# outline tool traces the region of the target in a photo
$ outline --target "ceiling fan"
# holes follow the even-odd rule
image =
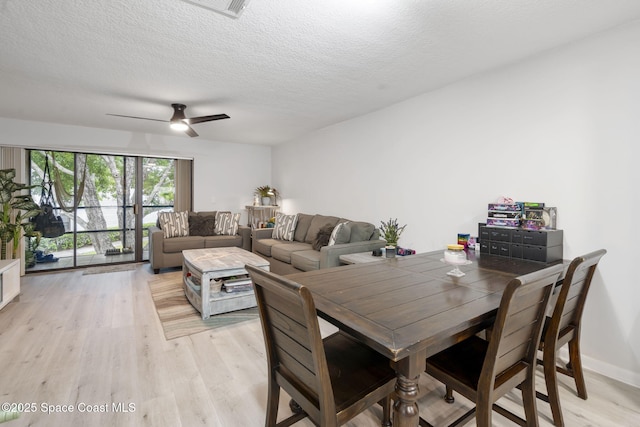
[[[149,118],[131,116],[107,113],[107,115],[129,118],[156,121],[170,123],[170,127],[174,130],[179,131],[183,131],[191,137],[197,137],[198,135],[191,126],[191,125],[205,122],[231,118],[226,114],[220,114],[196,117],[186,118],[184,111],[187,107],[183,104],[174,103],[170,105],[175,109],[173,115],[170,120],[164,120]]]

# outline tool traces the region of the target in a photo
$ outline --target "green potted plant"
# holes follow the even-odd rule
[[[33,234],[33,228],[30,219],[36,216],[41,212],[41,208],[33,200],[30,194],[23,194],[24,191],[36,187],[15,182],[16,173],[15,169],[5,169],[0,171],[0,204],[2,208],[0,215],[0,259],[7,259],[9,244],[12,243],[11,249],[12,258],[16,260],[20,240],[24,233]]]
[[[41,239],[42,235],[39,231],[34,230],[34,223],[27,223],[24,227],[24,237],[27,238],[26,241],[24,258],[25,260],[25,266],[29,268],[35,266],[37,262],[36,252],[40,244]]]
[[[271,205],[271,196],[273,196],[274,195],[273,190],[269,185],[263,185],[265,186],[260,186],[255,189],[255,193],[261,197],[261,201],[263,206],[267,206]]]
[[[399,226],[397,219],[391,219],[391,218],[387,221],[381,221],[380,233],[384,240],[386,241],[385,250],[386,257],[395,257],[396,249],[400,236],[407,225]]]

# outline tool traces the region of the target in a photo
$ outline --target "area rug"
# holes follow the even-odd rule
[[[167,340],[189,335],[241,322],[258,318],[257,308],[252,308],[226,313],[211,316],[209,319],[203,320],[200,314],[190,303],[186,297],[182,285],[182,271],[163,274],[148,282],[152,297]]]
[[[138,267],[139,263],[130,263],[128,264],[109,265],[103,266],[89,267],[84,269],[83,274],[84,275],[98,274],[107,273],[127,271],[135,270]]]

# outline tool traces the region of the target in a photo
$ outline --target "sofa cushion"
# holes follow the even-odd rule
[[[216,212],[215,219],[215,235],[236,235],[238,231],[240,217],[240,213],[233,214],[229,212]]]
[[[339,244],[349,243],[351,235],[351,222],[340,222],[334,227],[328,243],[329,247],[334,245]]]
[[[298,242],[291,242],[283,243],[281,240],[280,243],[272,246],[271,251],[271,256],[275,259],[279,260],[283,262],[291,264],[291,257],[294,252],[301,251],[312,250],[311,244]]]
[[[204,237],[204,248],[234,247],[241,247],[243,242],[242,236],[238,235],[229,236],[227,235],[218,235],[214,236],[208,236]]]
[[[331,237],[334,227],[330,226],[331,225],[326,225],[320,229],[317,235],[312,244],[312,248],[318,252],[322,246],[327,246]]]
[[[338,217],[332,216],[315,215],[311,222],[305,238],[306,243],[312,244],[316,237],[319,231],[322,227],[327,225],[334,226],[338,223],[339,219]]]
[[[274,230],[272,235],[274,239],[278,239],[282,240],[291,241],[293,240],[297,221],[297,215],[286,215],[283,213],[277,212],[275,219],[275,225]]]
[[[318,270],[320,267],[320,252],[315,250],[306,250],[304,251],[299,251],[291,253],[291,265],[296,268],[303,271],[309,271]]]
[[[272,256],[272,247],[275,245],[284,243],[280,240],[279,240],[268,238],[270,239],[254,239],[252,243],[252,247],[254,252],[258,253],[265,256],[270,257]]]
[[[371,240],[375,230],[375,225],[365,222],[351,222],[351,234],[349,242],[356,242],[367,241]]]
[[[217,211],[201,211],[197,212],[193,212],[191,213],[192,215],[201,216],[211,216],[215,217]],[[222,211],[225,212],[231,212],[229,211]]]
[[[167,239],[163,239],[163,253],[177,253],[187,249],[199,249],[204,248],[204,237],[200,236],[188,236],[184,237],[176,237]]]
[[[305,238],[314,215],[298,213],[298,217],[296,227],[294,235],[294,240],[300,242],[304,242]]]
[[[184,211],[182,212],[162,212],[159,214],[158,221],[163,232],[165,238],[183,237],[189,235],[188,212]]]
[[[205,215],[189,214],[189,236],[211,236],[215,234],[215,215]]]

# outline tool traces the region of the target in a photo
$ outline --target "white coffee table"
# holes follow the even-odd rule
[[[183,250],[183,287],[188,300],[201,314],[203,319],[207,319],[212,315],[253,307],[257,305],[253,290],[237,292],[227,292],[220,289],[221,280],[246,275],[245,264],[251,264],[263,269],[269,271],[269,262],[263,258],[240,248],[231,247],[229,248],[210,248],[187,250]]]

